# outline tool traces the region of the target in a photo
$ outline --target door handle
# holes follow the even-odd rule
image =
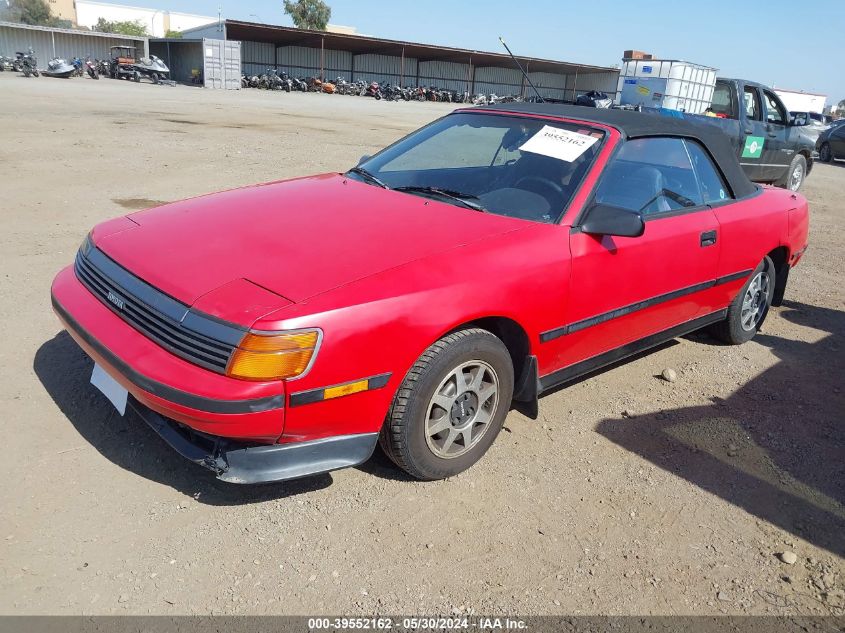
[[[717,241],[717,230],[712,230],[701,233],[700,238],[700,247],[706,247],[714,245]]]
[[[745,129],[744,132],[747,135],[752,135],[754,130],[752,129]]]

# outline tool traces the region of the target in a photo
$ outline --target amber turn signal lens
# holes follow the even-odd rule
[[[266,334],[247,333],[233,354],[228,364],[227,373],[230,377],[249,380],[264,380],[293,378],[303,373],[308,367],[316,350],[319,339],[319,330],[308,330],[288,333]]]

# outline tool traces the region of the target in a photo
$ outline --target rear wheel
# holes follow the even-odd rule
[[[833,158],[832,151],[829,143],[825,142],[819,150],[819,160],[826,163],[831,161]]]
[[[770,308],[776,281],[774,264],[769,257],[765,257],[753,272],[748,280],[729,307],[726,319],[711,326],[711,333],[717,338],[729,344],[742,344],[752,339],[761,326]]]
[[[509,353],[501,340],[486,330],[473,328],[456,332],[440,339],[425,351],[407,374],[395,397],[380,437],[381,445],[389,457],[401,468],[417,479],[434,480],[456,475],[472,466],[486,453],[500,431],[510,406],[513,390],[513,368]]]

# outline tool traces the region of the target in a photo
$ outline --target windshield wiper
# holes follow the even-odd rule
[[[423,186],[404,186],[393,189],[396,191],[413,193],[432,194],[449,200],[471,209],[481,212],[487,212],[486,208],[480,204],[469,200],[468,198],[477,199],[477,196],[447,189],[442,189],[437,187]]]
[[[357,166],[350,169],[347,173],[353,173],[357,174],[361,176],[366,180],[380,187],[385,189],[389,189],[388,185],[381,180],[377,177],[362,167]]]

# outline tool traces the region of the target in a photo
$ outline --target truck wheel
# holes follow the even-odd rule
[[[825,142],[819,150],[819,160],[826,163],[831,162],[833,158],[831,148],[829,143]]]
[[[137,71],[136,70],[132,76],[132,77],[135,82],[138,83],[141,81],[141,74]]]
[[[775,269],[772,261],[767,255],[753,272],[749,279],[729,306],[726,319],[711,326],[710,332],[717,338],[728,344],[742,344],[752,339],[761,326],[770,308],[776,282]]]
[[[440,339],[427,349],[408,372],[395,397],[380,436],[381,445],[385,452],[398,466],[417,479],[435,480],[453,476],[469,468],[484,455],[498,435],[510,407],[513,390],[513,368],[509,352],[501,340],[486,330],[473,328],[455,332]]]
[[[798,191],[802,185],[806,176],[807,166],[806,158],[802,154],[797,154],[793,159],[786,173],[783,178],[777,185],[794,191]]]

